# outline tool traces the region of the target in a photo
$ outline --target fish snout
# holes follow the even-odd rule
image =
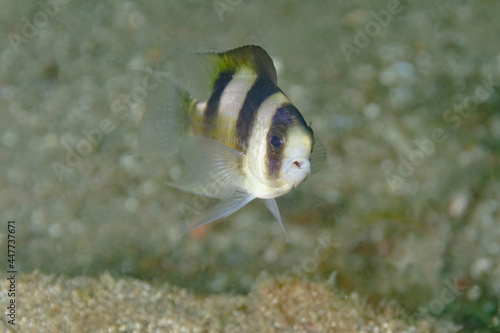
[[[292,159],[292,161],[289,167],[290,170],[302,170],[300,171],[305,172],[309,173],[310,171],[310,162],[308,159],[304,158],[294,158],[296,159]]]

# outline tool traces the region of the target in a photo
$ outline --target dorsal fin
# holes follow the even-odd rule
[[[231,71],[235,72],[242,67],[247,67],[255,71],[258,77],[267,78],[277,86],[277,77],[275,68],[272,60],[265,50],[258,46],[254,45],[247,45],[224,52],[213,53],[216,66],[216,71],[212,77],[213,82],[217,78],[219,73],[225,71]]]
[[[270,79],[273,84],[277,86],[277,80],[276,71],[272,60],[265,50],[258,46],[252,45],[247,45],[223,52],[214,51],[186,52],[175,50],[168,53],[159,65],[163,71],[167,71],[177,84],[187,91],[196,99],[200,101],[205,101],[210,97],[215,81],[223,71],[235,73],[243,67],[255,72],[257,76]]]

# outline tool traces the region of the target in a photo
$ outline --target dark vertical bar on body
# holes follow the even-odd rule
[[[246,150],[248,148],[248,144],[254,123],[260,106],[266,99],[277,92],[281,91],[278,87],[271,82],[268,78],[258,78],[248,92],[238,116],[236,127],[236,131],[239,146]]]
[[[217,116],[218,116],[220,100],[223,93],[225,89],[231,81],[233,79],[234,71],[222,71],[219,75],[215,81],[213,86],[212,93],[209,99],[208,99],[204,115],[204,126],[205,132],[210,138],[210,134],[215,127]]]

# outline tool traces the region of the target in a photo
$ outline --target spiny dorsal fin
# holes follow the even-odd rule
[[[217,71],[213,76],[213,81],[217,78],[219,73],[225,71],[236,71],[240,68],[245,66],[248,67],[256,72],[257,76],[268,78],[277,86],[277,77],[275,68],[272,60],[265,50],[258,46],[254,45],[248,45],[240,47],[224,52],[214,53],[216,63]]]

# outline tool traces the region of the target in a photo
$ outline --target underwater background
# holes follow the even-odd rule
[[[0,185],[1,308],[8,304],[7,253],[8,220],[15,220],[17,309],[15,327],[1,311],[0,330],[23,332],[500,332],[500,50],[499,1],[272,1],[226,0],[204,1],[93,1],[59,0],[26,1],[0,0]],[[253,202],[234,214],[180,238],[185,218],[203,209],[203,200],[164,185],[178,174],[180,167],[163,160],[143,158],[137,154],[139,124],[152,80],[162,81],[165,73],[157,66],[169,52],[230,49],[247,44],[261,45],[275,61],[279,84],[329,150],[326,165],[291,193],[277,199],[290,240],[261,202]]]

